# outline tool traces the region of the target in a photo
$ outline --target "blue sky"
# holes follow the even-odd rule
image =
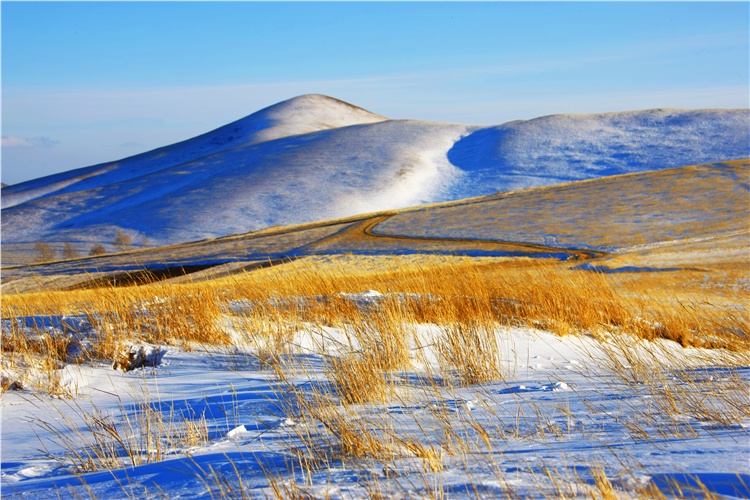
[[[2,182],[15,183],[49,174],[121,158],[196,136],[287,98],[306,93],[324,93],[390,117],[491,125],[556,113],[585,113],[654,108],[749,107],[750,11],[747,2],[585,2],[375,3],[261,2],[2,2]]]

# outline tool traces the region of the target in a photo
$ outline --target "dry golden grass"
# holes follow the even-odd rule
[[[677,168],[608,177],[504,193],[491,196],[400,212],[374,228],[378,235],[435,238],[465,238],[528,243],[550,243],[551,247],[574,248],[627,248],[633,246],[681,239],[706,237],[746,230],[750,212],[747,190],[738,185],[749,180],[750,159],[743,159],[712,164]]]
[[[669,273],[605,274],[572,270],[569,263],[548,260],[410,256],[368,257],[341,256],[303,259],[218,280],[189,284],[160,284],[4,296],[2,317],[61,314],[86,314],[100,337],[93,340],[90,356],[108,360],[117,344],[128,338],[198,349],[201,345],[250,347],[263,366],[272,367],[291,403],[287,415],[299,424],[291,425],[290,468],[310,476],[339,461],[365,471],[375,463],[391,474],[408,462],[436,498],[443,493],[435,478],[449,460],[451,465],[478,454],[495,452],[504,440],[562,441],[588,431],[564,424],[565,407],[547,408],[518,402],[515,424],[494,424],[436,406],[421,414],[404,431],[381,405],[394,402],[458,400],[467,386],[504,379],[499,357],[503,347],[497,325],[537,326],[564,335],[586,333],[596,336],[604,345],[613,379],[651,397],[649,408],[634,408],[618,422],[634,440],[691,438],[696,432],[683,417],[729,425],[747,420],[749,404],[742,379],[731,374],[712,385],[688,373],[675,384],[681,373],[665,367],[681,361],[654,339],[669,339],[688,345],[720,348],[722,362],[747,367],[750,355],[748,313],[735,305],[749,297],[743,289],[729,294],[717,284],[700,295],[702,274],[694,270]],[[133,464],[161,460],[190,443],[201,443],[205,435],[203,420],[157,415],[144,405],[140,420],[117,421],[110,416],[84,411],[85,426],[74,442],[62,443],[71,450],[70,458],[81,471],[122,467],[123,461]],[[337,327],[345,336],[324,358],[323,380],[315,380],[302,361],[295,361],[295,332],[302,325],[309,330]],[[440,385],[428,373],[424,384],[397,383],[398,373],[418,361],[420,344],[413,326],[418,323],[437,324],[442,334],[436,338]],[[18,329],[3,341],[3,357],[47,355],[50,365],[59,363],[65,347],[34,346]],[[539,488],[553,496],[582,494],[571,487],[570,471],[542,468]],[[594,469],[590,495],[595,498],[617,498],[620,493],[602,470]],[[304,487],[270,475],[271,492],[279,497],[305,496]],[[242,479],[215,477],[209,491],[240,493]],[[742,266],[725,264],[711,268],[713,275],[742,280]],[[377,290],[386,294],[366,300],[341,294]],[[45,428],[61,440],[67,433],[66,423]],[[307,375],[316,383],[299,385],[299,377]],[[712,366],[711,351],[706,352],[703,366]],[[81,454],[79,440],[92,455]],[[372,494],[382,493],[373,483]]]
[[[409,344],[414,340],[409,324],[430,323],[443,326],[448,334],[441,342],[441,354],[446,366],[455,366],[458,383],[469,384],[503,378],[497,367],[498,345],[493,333],[497,325],[533,326],[563,335],[586,332],[596,336],[617,335],[647,340],[668,339],[686,346],[721,348],[744,353],[750,348],[750,313],[741,305],[750,302],[750,291],[741,285],[747,281],[746,273],[738,263],[720,263],[709,269],[653,273],[606,274],[573,270],[568,263],[551,260],[408,256],[398,257],[371,257],[342,256],[304,259],[221,279],[192,284],[157,283],[148,285],[4,295],[2,305],[3,318],[56,315],[85,315],[96,333],[80,360],[97,359],[111,362],[118,347],[127,342],[147,342],[193,349],[202,345],[229,346],[239,341],[256,349],[260,363],[273,367],[295,348],[292,343],[295,328],[302,323],[341,328],[349,334],[349,351],[330,362],[330,376],[350,404],[385,399],[391,392],[387,373],[409,366]],[[32,365],[39,372],[32,383],[47,392],[61,394],[58,368],[68,361],[71,340],[40,331],[31,337],[11,323],[1,343],[6,367],[21,373]],[[364,306],[340,293],[370,290],[391,291],[376,302]],[[237,328],[231,336],[224,323],[229,316],[246,338],[237,340]],[[237,313],[231,303],[245,303],[253,305]]]
[[[90,410],[83,409],[74,402],[67,403],[72,412],[59,408],[57,417],[52,421],[39,418],[32,423],[48,432],[58,444],[69,452],[59,460],[66,466],[72,465],[76,474],[95,471],[119,469],[125,465],[135,466],[157,462],[184,452],[189,448],[208,443],[209,430],[205,415],[195,415],[190,411],[182,410],[176,411],[173,404],[168,411],[163,411],[161,403],[146,392],[135,396],[141,399],[135,404],[128,406],[119,403],[118,412],[104,412],[95,407]],[[78,420],[83,419],[83,425]]]
[[[742,349],[747,346],[748,314],[739,305],[748,302],[750,291],[740,287],[747,275],[740,264],[700,271],[608,274],[571,270],[569,264],[547,260],[446,257],[381,257],[379,266],[373,266],[371,258],[341,257],[332,259],[305,259],[222,281],[227,286],[233,286],[236,293],[251,294],[259,290],[275,290],[281,296],[324,296],[370,289],[403,292],[401,313],[406,319],[443,324],[486,321],[543,327],[562,334],[615,327],[645,338],[668,338],[686,345],[701,345]],[[706,274],[710,274],[711,282],[706,286]]]
[[[95,290],[38,292],[29,294],[4,295],[2,303],[2,316],[9,319],[3,329],[2,347],[4,368],[23,386],[30,382],[39,389],[52,394],[72,396],[59,382],[60,370],[66,363],[96,360],[112,363],[118,349],[130,343],[141,342],[174,345],[189,350],[202,344],[227,345],[230,340],[220,322],[223,304],[215,289],[191,287],[179,289],[156,284],[149,287],[100,288]],[[43,326],[21,328],[13,318],[60,316],[83,316],[91,326],[94,335],[83,340],[68,333],[51,331]],[[75,358],[71,360],[71,352],[76,352]]]
[[[407,361],[406,347],[409,336],[404,325],[419,323],[458,325],[458,329],[492,330],[494,324],[535,326],[561,334],[580,332],[614,331],[646,339],[666,338],[684,345],[746,350],[750,344],[748,311],[736,305],[749,302],[750,292],[732,285],[743,281],[745,272],[737,266],[725,266],[712,274],[728,281],[726,287],[715,281],[707,288],[704,271],[680,271],[665,273],[606,274],[571,270],[568,264],[550,260],[470,258],[460,257],[386,257],[362,259],[354,257],[300,259],[283,265],[218,280],[193,284],[158,284],[11,295],[3,296],[2,311],[3,318],[46,315],[86,315],[97,333],[90,356],[110,360],[119,341],[131,339],[190,347],[199,344],[228,345],[232,340],[220,323],[231,301],[251,301],[255,312],[242,313],[254,332],[276,330],[275,334],[256,335],[256,339],[275,338],[276,345],[269,351],[278,351],[288,340],[288,325],[302,320],[324,325],[348,327],[359,346],[348,366],[355,371],[358,359],[387,372],[398,368]],[[4,335],[3,352],[46,354],[63,360],[66,346],[50,338],[43,346],[12,329]],[[379,303],[376,310],[365,310],[340,292],[360,292],[371,289],[396,292]]]

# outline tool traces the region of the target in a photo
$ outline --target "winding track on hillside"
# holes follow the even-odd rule
[[[747,159],[699,166],[689,166],[505,193],[404,209],[360,215],[287,227],[272,227],[254,232],[158,248],[46,263],[2,268],[2,291],[29,291],[51,286],[62,289],[90,285],[94,282],[121,284],[186,278],[202,280],[284,263],[297,258],[331,255],[393,255],[416,254],[546,258],[584,262],[611,256],[607,250],[614,241],[623,249],[643,244],[665,241],[665,235],[712,237],[745,229],[747,218]],[[548,233],[551,223],[555,232],[582,236],[567,239],[567,244],[554,245],[526,242]],[[600,203],[601,193],[616,192],[604,204]],[[589,216],[595,211],[600,215],[595,219]],[[583,221],[585,232],[578,228]]]
[[[427,253],[485,256],[509,256],[554,257],[566,260],[588,260],[604,256],[607,252],[585,249],[552,247],[538,244],[511,241],[464,238],[408,236],[400,235],[385,235],[374,232],[377,226],[390,218],[395,214],[383,214],[372,216],[353,223],[334,234],[302,246],[297,251],[317,254],[349,252],[354,253]]]
[[[131,253],[123,253],[33,265],[3,268],[3,282],[8,285],[16,279],[35,281],[43,275],[55,281],[60,277],[59,284],[63,289],[106,285],[124,285],[192,276],[199,281],[234,272],[247,272],[257,268],[282,264],[291,260],[316,255],[353,254],[365,255],[414,254],[459,255],[497,257],[530,257],[585,261],[604,256],[606,252],[568,248],[561,248],[529,243],[468,238],[430,237],[378,234],[374,228],[402,211],[305,225],[301,227],[276,228],[260,232]],[[338,226],[344,226],[331,234],[304,241],[306,231]],[[283,244],[283,239],[296,233],[300,234],[301,245]],[[223,252],[216,249],[230,243],[235,250],[221,256]],[[191,248],[190,257],[179,256],[173,252]],[[275,251],[267,244],[277,237],[280,247]],[[35,284],[17,282],[11,288],[21,285],[20,290]],[[41,286],[42,280],[35,287]]]

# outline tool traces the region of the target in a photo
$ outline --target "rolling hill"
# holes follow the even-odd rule
[[[137,245],[170,245],[261,230],[270,227],[306,223],[431,203],[449,201],[523,188],[749,157],[748,110],[654,110],[592,115],[558,115],[488,127],[407,120],[391,120],[344,102],[320,94],[292,98],[196,138],[118,161],[79,169],[2,188],[2,229],[3,265],[29,263],[33,244],[42,241],[60,249],[66,241],[85,254],[94,243],[112,244],[118,230],[128,234]]]
[[[639,268],[630,270],[657,270],[702,266],[746,267],[750,245],[750,159],[613,176],[416,207],[293,226],[269,228],[261,231],[196,242],[46,264],[3,268],[3,290],[22,291],[49,285],[59,288],[86,286],[101,280],[118,284],[155,279],[202,280],[298,259],[345,255],[382,256],[412,254],[462,255],[490,257],[549,257],[571,261],[571,266],[595,266],[599,269]]]

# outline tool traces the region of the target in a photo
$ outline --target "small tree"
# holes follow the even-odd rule
[[[100,244],[94,244],[91,248],[88,255],[92,256],[103,255],[107,253],[106,249],[105,249],[104,245]]]
[[[65,242],[63,250],[63,257],[66,259],[74,259],[80,256],[79,252],[75,246],[69,242]]]
[[[37,253],[37,262],[45,262],[54,261],[56,253],[54,249],[47,243],[43,242],[36,242],[35,246]]]
[[[123,252],[128,250],[132,243],[132,238],[128,235],[122,231],[118,229],[115,236],[114,244],[119,250]]]

